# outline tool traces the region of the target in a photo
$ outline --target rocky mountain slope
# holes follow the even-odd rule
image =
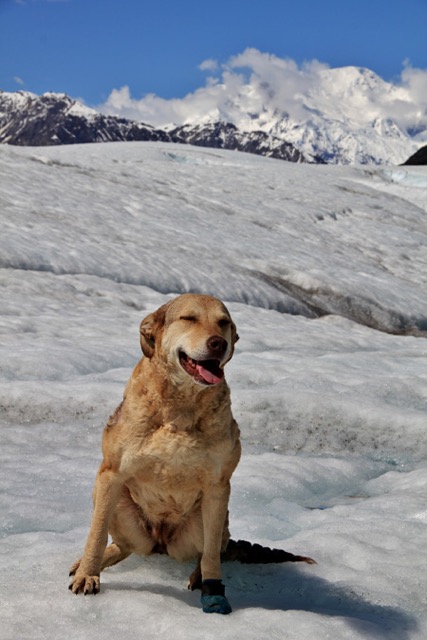
[[[63,94],[47,93],[39,96],[26,92],[7,93],[0,91],[0,143],[24,146],[41,146],[80,143],[112,141],[156,140],[169,141],[169,137],[165,132],[146,125],[113,116],[103,115],[83,105]]]
[[[196,125],[184,125],[174,128],[169,131],[172,141],[190,144],[198,146],[237,150],[294,162],[308,162],[323,163],[322,158],[300,152],[295,146],[279,137],[260,131],[241,132],[234,124],[219,121]]]
[[[422,147],[419,150],[409,158],[407,160],[404,164],[407,165],[427,165],[427,145]]]

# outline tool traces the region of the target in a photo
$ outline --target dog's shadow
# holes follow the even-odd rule
[[[285,611],[304,611],[321,615],[346,619],[347,624],[359,632],[379,640],[389,638],[391,633],[400,640],[409,640],[412,633],[418,629],[417,618],[397,607],[388,606],[371,602],[365,597],[349,588],[329,582],[310,571],[293,564],[275,565],[242,565],[234,563],[223,563],[223,573],[226,593],[232,605],[234,612],[250,608]],[[108,581],[104,581],[105,590],[130,590],[147,591],[176,599],[191,607],[200,607],[199,598],[200,592],[192,592],[175,586],[156,583],[140,584],[136,581],[118,584],[110,572]],[[187,577],[188,565],[180,565],[163,557],[161,561],[169,564],[161,569],[171,569],[171,583],[178,581],[184,585]],[[136,570],[142,566],[133,562],[127,569]]]
[[[228,591],[235,611],[244,608],[258,607],[270,610],[297,611],[305,611],[321,615],[346,619],[347,624],[368,637],[382,639],[389,638],[391,632],[401,640],[407,640],[418,627],[416,618],[409,613],[399,608],[375,603],[350,588],[330,582],[323,578],[316,576],[311,568],[307,570],[288,564],[289,565],[250,566],[237,566],[237,571],[233,570],[233,577],[229,580],[227,575],[227,583],[232,587]],[[252,582],[256,589],[250,588]],[[244,588],[248,581],[248,590]],[[244,581],[239,586],[239,580]]]

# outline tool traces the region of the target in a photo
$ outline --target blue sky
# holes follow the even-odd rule
[[[27,90],[38,94],[47,91],[64,92],[93,106],[106,102],[112,90],[125,86],[137,100],[151,92],[163,98],[182,97],[204,85],[208,71],[198,68],[206,60],[216,60],[220,65],[249,47],[283,58],[290,58],[299,64],[316,59],[332,67],[350,65],[368,67],[388,81],[399,77],[406,59],[414,67],[427,69],[427,0],[225,0],[207,3],[202,0],[0,0],[0,89],[8,91]]]

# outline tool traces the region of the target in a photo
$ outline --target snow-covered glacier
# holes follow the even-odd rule
[[[425,563],[427,461],[426,420],[427,398],[427,275],[427,170],[421,166],[376,168],[298,165],[232,152],[159,143],[116,143],[47,148],[0,147],[0,350],[1,620],[0,639],[111,638],[122,632],[128,637],[227,638],[312,639],[425,639],[427,632]],[[186,577],[190,570],[163,557],[131,558],[104,573],[102,593],[95,598],[76,598],[67,592],[67,569],[83,546],[91,512],[90,494],[99,459],[102,424],[118,403],[131,369],[140,356],[138,326],[142,317],[176,294],[186,291],[206,292],[224,298],[238,326],[241,341],[226,371],[245,452],[233,479],[230,523],[233,536],[310,555],[319,563],[310,567],[224,565],[224,579],[235,612],[227,618],[202,614],[196,593],[186,592]]]

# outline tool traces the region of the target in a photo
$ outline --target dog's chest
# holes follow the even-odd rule
[[[222,465],[226,456],[227,443],[209,442],[209,437],[205,434],[196,430],[187,431],[179,428],[173,423],[167,423],[142,439],[138,445],[133,447],[124,461],[131,475],[146,483],[154,483],[168,487],[197,484],[200,488],[200,482],[220,477]]]
[[[152,521],[165,520],[178,522],[185,514],[190,512],[198,502],[204,487],[220,478],[225,453],[217,451],[215,447],[207,446],[200,434],[190,434],[175,430],[172,425],[166,425],[159,429],[142,443],[137,455],[132,459],[132,474],[126,483],[133,499],[143,510]]]

